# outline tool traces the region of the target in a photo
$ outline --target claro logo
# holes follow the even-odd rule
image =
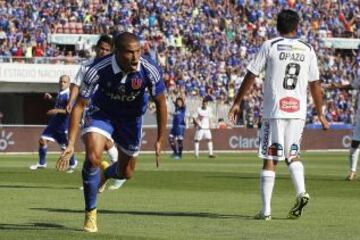
[[[229,139],[229,145],[231,149],[257,149],[259,146],[259,141],[258,137],[250,137],[250,138],[239,135],[240,136],[231,136]]]

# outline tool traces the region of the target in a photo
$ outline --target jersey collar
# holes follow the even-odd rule
[[[120,73],[120,72],[125,74],[121,69],[117,63],[116,58],[114,53],[112,56],[111,63],[114,74],[116,74]],[[135,71],[140,72],[141,68],[141,58],[140,58],[137,68],[137,70]]]
[[[69,88],[67,88],[61,91],[59,91],[59,94],[62,95],[68,93],[69,93]]]

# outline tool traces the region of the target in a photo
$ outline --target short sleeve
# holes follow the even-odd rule
[[[308,78],[309,82],[316,81],[320,79],[320,77],[318,65],[317,58],[315,53],[313,49],[313,47],[310,51],[309,71],[309,73]]]
[[[81,65],[75,77],[71,82],[72,83],[78,86],[81,86],[81,83],[84,77],[84,74],[86,70],[85,71],[85,66],[83,65]]]
[[[98,84],[99,76],[96,69],[92,68],[88,68],[84,73],[84,76],[82,81],[81,82],[79,95],[82,97],[87,99],[91,97],[93,93],[96,88],[97,84]]]
[[[269,50],[267,41],[261,45],[259,52],[255,55],[255,57],[250,63],[247,68],[247,70],[254,74],[258,76],[264,69],[266,64],[266,60],[268,55]]]
[[[163,79],[162,72],[160,68],[154,64],[144,61],[144,65],[147,70],[147,75],[150,81],[149,82],[149,86],[148,86],[150,94],[154,97],[159,95],[163,93],[165,90],[165,85]]]

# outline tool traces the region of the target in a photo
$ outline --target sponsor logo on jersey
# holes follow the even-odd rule
[[[134,78],[132,79],[131,80],[131,87],[135,90],[139,89],[140,88],[142,84],[142,80],[139,78]]]
[[[264,121],[263,124],[262,129],[263,127],[263,138],[259,140],[261,141],[259,142],[262,142],[261,151],[262,155],[266,155],[267,150],[269,142],[270,125],[268,121]]]
[[[270,156],[274,156],[279,157],[283,156],[283,148],[280,144],[276,143],[273,143],[268,149],[268,154],[266,155]]]
[[[284,44],[278,44],[277,46],[277,50],[280,51],[306,51],[306,49],[300,47]]]
[[[293,49],[292,45],[280,44],[277,45],[277,50],[280,51],[291,51]]]
[[[285,97],[287,98],[282,98],[280,101],[280,108],[282,111],[291,113],[296,112],[300,110],[300,101],[298,99],[291,97]]]

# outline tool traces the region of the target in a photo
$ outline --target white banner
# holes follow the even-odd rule
[[[352,38],[322,38],[321,41],[321,46],[327,48],[346,49],[358,49],[360,46],[360,39]]]
[[[15,63],[0,63],[0,82],[12,82],[35,83],[57,83],[60,76],[65,74],[70,76],[73,80],[75,76],[80,66],[81,65],[74,65],[52,64],[37,64]]]
[[[93,34],[50,34],[48,37],[48,41],[51,43],[65,45],[75,45],[79,38],[80,36],[85,43],[88,39],[92,45],[96,45],[97,42],[100,36],[101,35]]]

